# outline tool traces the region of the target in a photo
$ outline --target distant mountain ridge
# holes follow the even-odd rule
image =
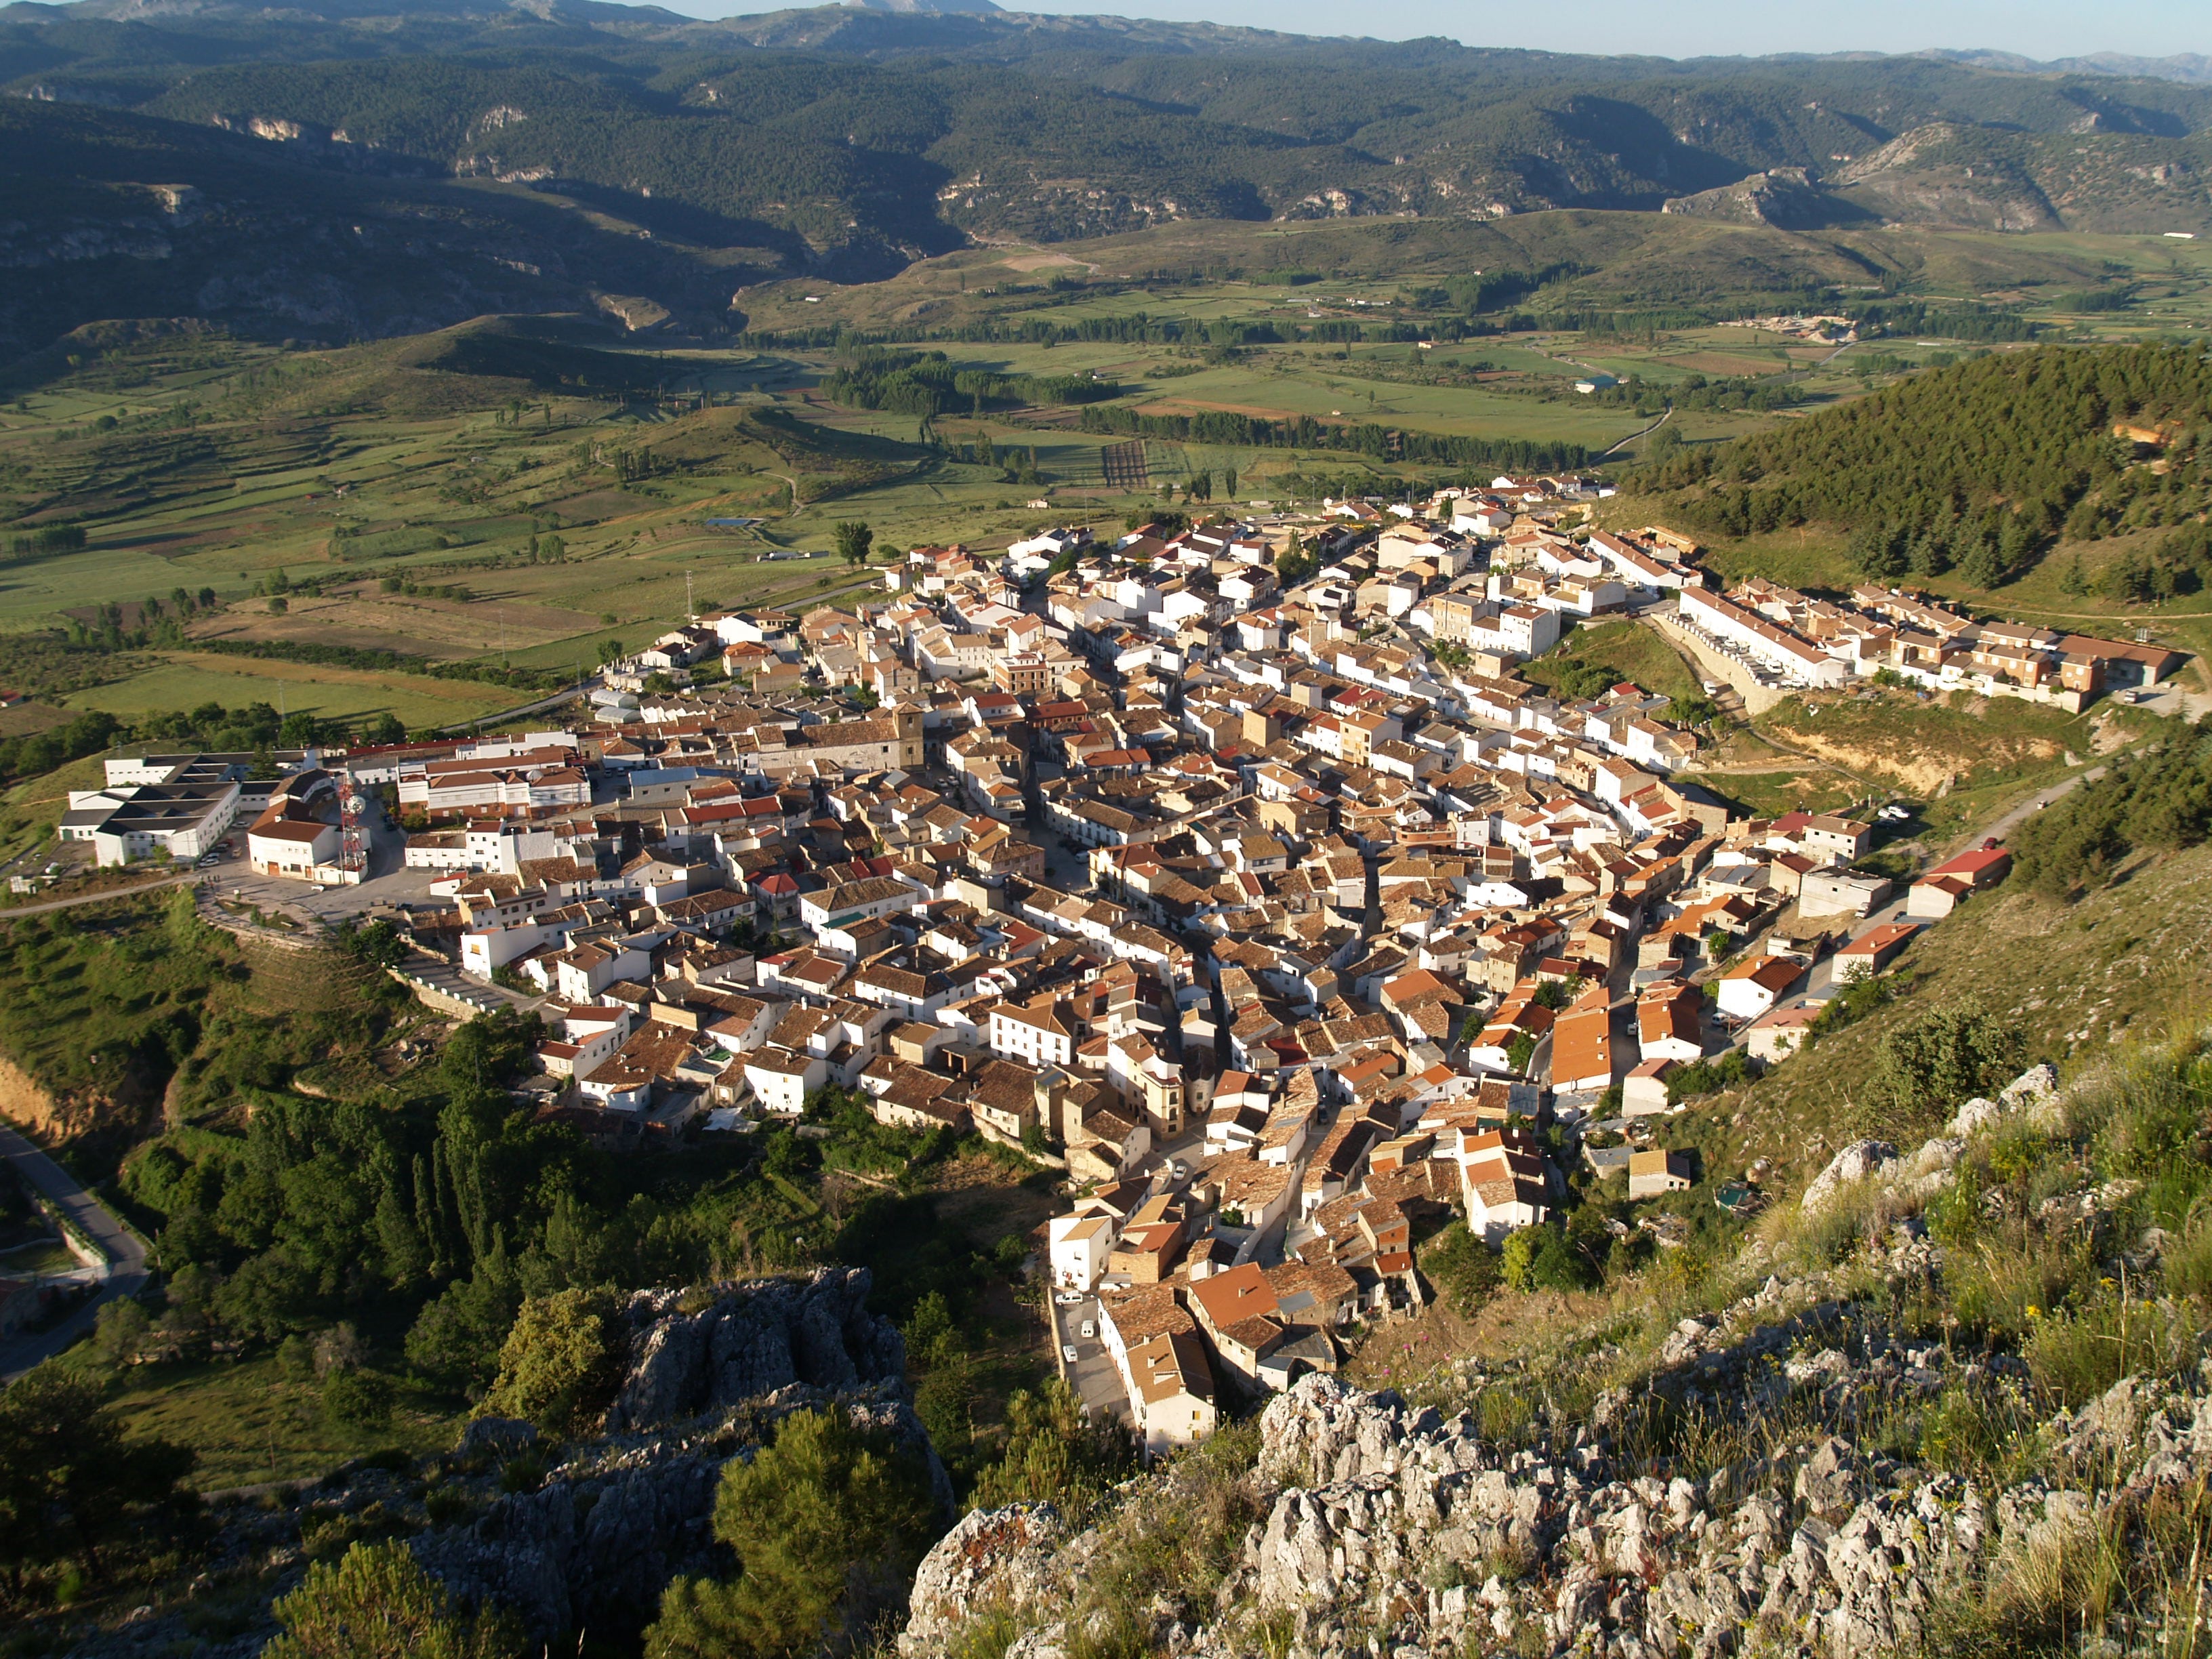
[[[611,291],[709,324],[746,283],[803,273],[866,280],[977,238],[1063,241],[1187,219],[1289,220],[1395,215],[1483,221],[1559,208],[1701,213],[1803,231],[1893,222],[2120,231],[2212,230],[2212,89],[2184,80],[1986,65],[1945,54],[1671,61],[1468,48],[1449,40],[1328,40],[1215,25],[963,9],[988,0],[872,0],[715,21],[588,0],[81,0],[63,7],[24,0],[0,9],[0,80],[12,166],[0,179],[0,269],[31,273],[0,296],[0,345],[22,349],[93,318],[143,314],[195,264],[153,267],[202,243],[216,298],[267,290],[267,264],[229,272],[227,251],[270,244],[281,268],[316,267],[281,284],[298,329],[383,332],[422,302],[440,324],[519,284],[586,310]],[[350,252],[379,240],[432,262],[435,281],[396,280],[369,297]],[[194,224],[149,207],[150,191],[183,185],[198,193]]]
[[[2154,58],[2107,52],[2040,62],[1998,51],[1931,52],[1926,55],[1970,66],[2032,73],[2072,73],[2170,80],[2193,84],[2212,84],[2212,57],[2191,52]]]

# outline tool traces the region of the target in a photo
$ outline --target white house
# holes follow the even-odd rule
[[[826,1055],[798,1053],[781,1047],[764,1047],[741,1057],[744,1077],[764,1112],[795,1118],[804,1111],[808,1095],[829,1084],[831,1074],[830,1061]]]
[[[1148,1460],[1209,1438],[1218,1422],[1212,1373],[1203,1344],[1194,1333],[1163,1333],[1128,1350],[1125,1365],[1133,1387],[1131,1405]]]
[[[1757,1019],[1770,1012],[1781,999],[1795,989],[1804,976],[1803,964],[1786,957],[1770,957],[1759,959],[1749,959],[1728,970],[1718,981],[1717,1005],[1723,1015],[1745,1020]]]
[[[1115,1240],[1115,1228],[1112,1217],[1103,1213],[1079,1213],[1054,1218],[1048,1224],[1048,1255],[1052,1282],[1056,1287],[1090,1291],[1103,1272]]]

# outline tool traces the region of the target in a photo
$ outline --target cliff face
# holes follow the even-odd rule
[[[835,1392],[902,1382],[905,1369],[904,1343],[896,1329],[866,1310],[870,1278],[865,1270],[825,1270],[807,1281],[766,1280],[726,1288],[704,1307],[686,1312],[682,1291],[640,1292],[629,1304],[632,1341],[630,1371],[607,1418],[610,1434],[648,1430],[707,1412],[724,1410],[797,1384]]]

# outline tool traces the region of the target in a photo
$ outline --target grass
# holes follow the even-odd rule
[[[155,711],[189,709],[210,700],[234,708],[260,701],[289,712],[311,712],[330,719],[391,712],[411,729],[462,722],[528,700],[528,695],[476,682],[183,652],[164,655],[159,666],[121,682],[73,695],[68,701],[71,708],[104,710],[125,718]]]
[[[1806,1177],[1845,1140],[1869,1134],[1901,1143],[1920,1126],[1895,1122],[1866,1098],[1864,1086],[1882,1036],[1927,1007],[1975,1000],[2024,1030],[2029,1055],[2081,1065],[2108,1052],[2128,1033],[2166,1028],[2197,1005],[2212,959],[2212,848],[2137,860],[2116,884],[2064,905],[2007,886],[1973,902],[1914,941],[1894,971],[1902,994],[1890,1006],[1820,1042],[1744,1089],[1703,1099],[1666,1125],[1669,1143],[1696,1146],[1711,1169],[1735,1172],[1758,1158],[1771,1159],[1787,1181]],[[1709,1190],[1689,1194],[1710,1209]]]
[[[113,1405],[131,1433],[187,1444],[201,1456],[191,1480],[204,1491],[319,1477],[345,1461],[394,1447],[416,1455],[447,1449],[458,1440],[462,1416],[441,1403],[403,1391],[388,1425],[371,1427],[334,1423],[322,1412],[315,1381],[288,1378],[272,1357],[258,1359],[153,1364],[131,1368],[119,1381]]]
[[[1688,698],[1701,695],[1698,678],[1676,651],[1654,630],[1627,620],[1577,627],[1554,652],[1523,665],[1522,675],[1536,684],[1556,685],[1568,664],[1589,663],[1604,665],[1620,679],[1632,682],[1650,693]]]
[[[1847,805],[1862,797],[1863,791],[1849,775],[1830,770],[1790,770],[1751,773],[1684,774],[1685,780],[1731,803],[1753,817],[1775,817],[1796,811],[1826,813]]]

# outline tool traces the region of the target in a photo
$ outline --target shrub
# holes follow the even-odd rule
[[[356,1426],[378,1426],[390,1421],[394,1389],[388,1378],[377,1372],[357,1369],[333,1369],[325,1376],[320,1390],[321,1408],[333,1422]]]
[[[1421,1267],[1449,1304],[1462,1315],[1470,1314],[1495,1291],[1501,1277],[1498,1256],[1484,1243],[1475,1239],[1463,1220],[1454,1220],[1422,1249]]]
[[[525,1302],[501,1347],[498,1376],[477,1413],[526,1419],[550,1432],[564,1435],[586,1431],[611,1401],[622,1376],[623,1335],[612,1297],[602,1291],[573,1289]]]
[[[1910,1115],[1950,1109],[1969,1098],[1996,1091],[2020,1073],[2023,1065],[2026,1041],[2021,1030],[1971,1001],[1936,1007],[1885,1035],[1877,1053],[1873,1081],[1875,1093],[1899,1113]]]
[[[523,1650],[519,1634],[504,1616],[489,1610],[471,1617],[460,1612],[445,1589],[426,1573],[405,1543],[355,1543],[337,1564],[315,1563],[296,1589],[274,1601],[272,1611],[283,1629],[263,1650],[263,1659],[505,1659]]]

